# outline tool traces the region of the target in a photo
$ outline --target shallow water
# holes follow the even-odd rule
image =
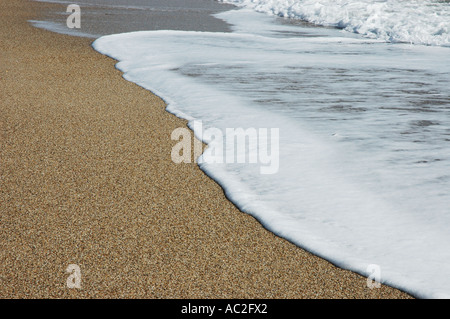
[[[62,0],[35,0],[37,1],[60,4],[61,6],[48,11],[39,21],[31,21],[35,26],[61,33],[84,37],[96,38],[104,35],[144,30],[177,30],[229,32],[229,26],[222,20],[214,18],[212,14],[231,9],[235,7],[211,0],[83,0],[74,2]],[[66,7],[73,3],[79,4],[81,11],[81,29],[69,29],[66,25],[66,20],[70,13],[66,13]]]

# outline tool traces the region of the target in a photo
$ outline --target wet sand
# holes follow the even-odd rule
[[[66,24],[67,15],[66,10],[66,5],[57,5],[42,13],[39,19],[44,27],[50,27],[61,32],[65,32],[73,35],[88,36],[95,38],[103,35],[146,30],[179,30],[221,32],[230,31],[229,25],[222,20],[215,18],[210,14],[233,9],[233,5],[227,5],[211,0],[88,0],[76,1],[82,12],[82,29],[67,29]]]
[[[0,298],[409,298],[407,294],[386,286],[376,289],[368,289],[365,277],[338,268],[267,231],[252,217],[239,211],[224,195],[223,190],[194,164],[174,164],[170,157],[173,142],[169,136],[175,128],[186,126],[186,122],[166,112],[164,102],[155,95],[123,79],[121,73],[114,68],[115,61],[96,52],[90,46],[92,39],[66,36],[34,28],[26,21],[36,19],[56,5],[17,0],[0,0],[1,29],[0,36],[0,164]],[[65,272],[69,264],[79,265],[81,272],[81,289],[69,289],[66,284],[69,274]]]

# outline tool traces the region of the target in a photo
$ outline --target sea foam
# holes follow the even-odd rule
[[[380,39],[391,42],[402,42],[427,45],[450,46],[450,3],[446,1],[426,0],[221,0],[223,2],[251,8],[258,11],[272,14],[287,18],[301,19],[318,25],[338,27],[347,31],[361,34],[368,37]]]

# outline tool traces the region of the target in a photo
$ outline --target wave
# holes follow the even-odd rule
[[[445,46],[450,47],[450,2],[433,0],[218,0],[222,2],[251,8],[259,12],[263,12],[287,18],[299,19],[323,26],[332,26],[351,32],[357,33],[373,39],[379,39],[389,42],[397,42],[426,45]]]

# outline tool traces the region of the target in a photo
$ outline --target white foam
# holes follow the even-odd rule
[[[204,127],[227,128],[280,128],[280,165],[278,174],[261,175],[258,165],[201,163],[200,167],[223,187],[228,197],[242,210],[253,215],[272,231],[344,268],[368,275],[367,267],[371,264],[380,265],[382,272],[382,282],[401,288],[419,297],[450,297],[450,235],[448,231],[450,224],[449,164],[447,135],[450,130],[448,103],[450,99],[447,88],[450,65],[450,56],[447,48],[387,44],[379,41],[344,36],[340,33],[298,27],[277,25],[272,28],[266,17],[243,10],[234,10],[220,16],[228,21],[246,22],[235,27],[236,33],[219,33],[166,31],[138,32],[101,37],[93,43],[95,49],[120,61],[117,65],[126,78],[160,95],[168,104],[167,110],[189,120],[191,127],[194,119],[203,121]],[[260,33],[245,33],[246,28]]]
[[[255,10],[288,18],[300,19],[320,25],[338,27],[350,32],[355,32],[371,38],[376,38],[391,42],[403,42],[429,45],[450,46],[450,3],[436,0],[222,0],[222,2],[250,8]]]

